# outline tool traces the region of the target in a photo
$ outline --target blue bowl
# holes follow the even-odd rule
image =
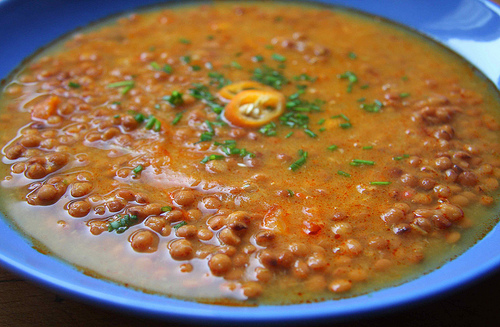
[[[189,321],[195,323],[234,323],[243,324],[322,320],[338,320],[384,310],[430,298],[461,286],[495,271],[500,265],[500,226],[496,227],[465,253],[434,271],[417,279],[398,286],[385,289],[365,295],[333,302],[329,301],[319,303],[282,306],[238,307],[224,307],[168,298],[163,296],[147,294],[112,283],[87,276],[64,262],[36,251],[31,243],[14,229],[6,219],[0,219],[0,260],[3,266],[53,290],[86,302],[154,318]],[[414,29],[443,44],[458,53],[479,69],[500,90],[500,6],[483,0],[447,0],[433,1],[411,0],[380,0],[376,1],[356,0],[334,0],[322,2],[353,8],[389,19]],[[4,78],[36,50],[72,30],[109,15],[136,8],[140,2],[133,0],[107,1],[88,0],[84,1],[50,0],[0,0],[0,79]],[[161,2],[156,0],[141,0],[140,5],[154,4]]]

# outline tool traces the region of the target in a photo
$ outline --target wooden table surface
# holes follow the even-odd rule
[[[72,300],[41,288],[0,268],[0,327],[22,327],[26,326],[49,327],[70,326],[74,327],[85,326],[99,327],[104,326],[117,326],[121,327],[144,326],[150,327],[163,326],[188,326],[185,324],[166,321],[162,322],[131,316],[121,312],[113,312]],[[370,327],[385,326],[424,327],[451,326],[455,327],[476,326],[498,326],[490,322],[500,321],[500,272],[497,273],[455,292],[427,302],[373,316],[340,323],[334,326],[363,326]],[[321,323],[316,326],[332,326],[332,324]]]

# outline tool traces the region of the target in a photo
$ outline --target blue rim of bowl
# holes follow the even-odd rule
[[[0,262],[7,268],[54,291],[73,297],[85,302],[147,317],[203,323],[238,323],[306,321],[325,319],[347,319],[369,313],[380,312],[441,295],[496,271],[500,266],[500,255],[495,251],[500,241],[500,226],[496,226],[479,242],[456,259],[447,263],[440,268],[415,280],[368,294],[342,300],[284,306],[225,307],[175,299],[141,292],[116,284],[87,276],[68,264],[50,256],[44,255],[35,250],[29,240],[20,235],[6,219],[0,219]],[[480,71],[500,90],[500,67],[497,63],[500,56],[500,6],[484,0],[443,0],[439,2],[384,0],[375,1],[353,0],[332,0],[323,2],[357,10],[382,17],[413,29],[433,39],[462,56]],[[38,49],[70,31],[111,14],[136,9],[137,3],[133,0],[125,0],[105,2],[92,1],[70,2],[63,0],[53,0],[40,2],[36,0],[1,0],[0,5],[0,48],[0,78],[4,78],[21,63],[22,59],[28,57]],[[141,5],[160,3],[158,0],[141,1]],[[45,10],[52,10],[51,15],[38,15]],[[63,17],[55,25],[56,17]],[[24,17],[22,23],[18,17]]]

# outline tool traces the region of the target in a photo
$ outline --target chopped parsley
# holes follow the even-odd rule
[[[304,73],[297,76],[295,76],[292,78],[296,81],[306,81],[315,82],[317,79],[317,77],[312,77]]]
[[[181,227],[187,225],[187,222],[186,221],[182,221],[178,223],[173,226],[174,229],[177,230]]]
[[[161,68],[160,66],[157,62],[153,62],[150,64],[153,69],[158,71],[162,69]]]
[[[121,91],[122,94],[126,94],[128,92],[135,86],[135,82],[131,80],[127,80],[125,81],[121,81],[108,84],[108,87],[111,88],[122,88]]]
[[[271,58],[275,60],[276,61],[280,62],[284,62],[286,61],[286,57],[282,55],[275,53],[271,55]]]
[[[259,129],[259,132],[267,136],[274,136],[277,134],[276,129],[276,124],[273,122],[270,123],[263,126]]]
[[[180,60],[185,64],[189,64],[191,61],[191,56],[187,55],[180,57]]]
[[[347,71],[344,73],[337,76],[341,79],[347,79],[348,81],[348,83],[347,92],[350,93],[352,92],[352,87],[353,89],[354,84],[358,82],[358,80],[357,76],[353,73],[349,71]]]
[[[191,41],[188,39],[184,38],[180,38],[179,41],[180,43],[184,44],[188,45],[186,44],[191,44]]]
[[[352,176],[348,173],[341,170],[339,170],[338,169],[337,174],[345,177],[350,177]]]
[[[134,115],[134,119],[139,123],[141,123],[145,121],[146,120],[146,116],[145,118],[144,114],[140,113],[135,113]]]
[[[170,65],[166,64],[164,65],[162,70],[168,74],[170,74],[173,72],[173,68]]]
[[[253,153],[249,152],[244,148],[240,149],[236,147],[236,141],[234,140],[227,140],[223,142],[214,142],[214,145],[219,146],[224,153],[229,156],[230,155],[239,155],[242,157],[248,156],[252,157],[256,156]]]
[[[264,57],[261,55],[254,55],[256,56],[252,57],[252,61],[256,62],[260,62],[264,61]]]
[[[171,95],[165,96],[164,95],[163,100],[167,101],[173,106],[177,106],[183,104],[183,94],[178,91],[172,91]]]
[[[375,165],[375,163],[374,161],[358,159],[353,159],[350,163],[350,165],[354,166],[367,165]]]
[[[178,124],[180,120],[181,120],[183,116],[183,112],[178,112],[180,113],[177,113],[173,120],[171,124],[174,125]]]
[[[208,155],[203,158],[201,162],[201,163],[205,164],[210,161],[215,160],[222,160],[226,157],[222,155],[218,155],[212,154],[213,155]]]
[[[81,86],[81,84],[71,81],[68,84],[69,87],[72,88],[77,89],[75,88],[80,88]]]
[[[108,224],[108,232],[112,232],[115,231],[120,234],[124,232],[137,221],[137,216],[127,214],[122,217],[121,215],[117,215],[118,220],[113,221]]]
[[[402,93],[399,94],[400,98],[405,98],[410,96],[410,93],[406,92]]]
[[[369,183],[371,184],[369,185],[387,185],[391,184],[391,182],[385,181],[373,181]]]
[[[370,104],[361,104],[360,107],[361,108],[368,112],[379,112],[383,106],[382,102],[378,100],[374,100],[374,102]]]
[[[352,127],[352,124],[349,122],[345,122],[347,123],[340,123],[339,126],[343,129],[347,129]]]
[[[352,59],[356,59],[357,57],[357,55],[353,52],[349,52],[348,55],[349,58]]]
[[[192,96],[197,99],[203,100],[203,102],[209,106],[215,113],[219,114],[223,111],[223,107],[215,102],[215,98],[209,91],[207,87],[203,85],[198,83],[194,83],[193,86],[194,88],[190,89],[189,91]]]
[[[242,68],[242,67],[238,62],[234,61],[233,60],[230,64],[231,67],[237,69],[241,70]]]
[[[199,143],[204,142],[211,141],[215,133],[207,131],[202,133],[201,133],[200,137],[200,141],[196,142]]]
[[[307,128],[305,128],[304,131],[307,135],[313,138],[316,138],[318,135],[309,129]]]
[[[173,210],[174,209],[170,206],[163,206],[162,208],[161,206],[161,211],[164,212],[168,212]]]
[[[339,148],[338,147],[337,145],[331,145],[327,147],[328,150],[333,151]]]
[[[392,159],[397,161],[405,159],[410,157],[411,156],[407,154],[403,154],[405,155],[393,157],[394,158]]]
[[[306,163],[306,160],[308,156],[308,152],[305,151],[301,149],[301,150],[298,151],[299,157],[299,159],[290,165],[289,168],[290,170],[295,171],[297,170]]]
[[[158,119],[153,116],[150,116],[147,120],[145,127],[145,128],[149,130],[152,129],[156,132],[159,132],[161,129],[161,123]]]
[[[209,72],[208,75],[210,79],[210,85],[214,85],[219,89],[227,85],[231,84],[231,81],[225,78],[223,74],[216,72]]]
[[[267,65],[263,65],[254,69],[252,79],[263,84],[270,86],[278,90],[282,89],[282,86],[288,83],[288,79],[279,71],[275,70]]]
[[[135,175],[139,174],[144,168],[142,165],[139,165],[135,167],[132,171]]]

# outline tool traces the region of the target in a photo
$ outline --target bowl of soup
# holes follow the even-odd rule
[[[420,300],[464,284],[497,268],[500,258],[494,250],[500,236],[497,228],[500,163],[498,46],[500,42],[499,6],[481,1],[446,2],[438,9],[414,2],[385,6],[361,3],[325,2],[236,2],[156,3],[138,9],[132,1],[109,2],[90,12],[80,4],[53,1],[26,8],[18,0],[0,3],[0,16],[32,18],[21,27],[12,18],[3,20],[2,50],[0,117],[2,156],[0,201],[3,215],[0,258],[5,266],[55,290],[104,306],[150,316],[217,322],[266,322],[347,317]]]

